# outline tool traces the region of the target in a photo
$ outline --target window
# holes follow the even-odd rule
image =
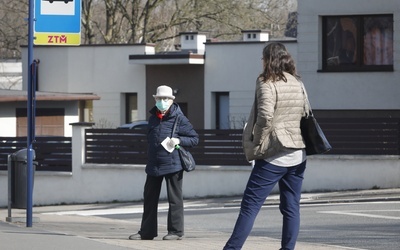
[[[229,114],[229,92],[217,92],[215,93],[216,99],[216,129],[229,129],[230,127]]]
[[[138,113],[137,106],[137,93],[126,93],[125,96],[126,103],[125,104],[126,109],[125,116],[125,123],[130,123],[130,122],[138,120],[138,116],[137,111]]]
[[[79,101],[79,121],[82,122],[93,122],[93,101],[91,100],[86,100],[84,101]]]
[[[358,16],[335,16],[323,17],[323,71],[393,71],[393,15],[362,15]]]

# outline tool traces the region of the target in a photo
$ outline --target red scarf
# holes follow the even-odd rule
[[[166,113],[163,114],[161,111],[157,110],[156,113],[156,115],[161,121],[163,117]]]

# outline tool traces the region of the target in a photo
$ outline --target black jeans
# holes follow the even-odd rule
[[[157,215],[159,198],[163,180],[165,177],[167,189],[167,195],[169,204],[167,228],[169,234],[174,234],[180,236],[184,235],[183,197],[182,193],[183,171],[180,171],[175,173],[162,176],[153,176],[147,175],[146,182],[144,188],[144,211],[142,217],[141,229],[139,233],[144,238],[152,238],[158,236],[158,226]]]

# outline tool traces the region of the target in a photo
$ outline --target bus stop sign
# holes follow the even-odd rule
[[[34,45],[80,45],[81,29],[81,0],[35,0],[35,7],[34,14],[35,12],[34,33]]]

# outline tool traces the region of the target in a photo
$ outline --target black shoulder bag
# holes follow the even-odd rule
[[[189,172],[195,170],[196,165],[193,157],[192,154],[181,146],[177,144],[176,149],[178,150],[181,161],[181,164],[183,168],[186,172]],[[175,132],[178,121],[179,119],[180,121],[180,116],[178,115],[174,123],[173,130],[172,128],[171,138],[172,138]]]
[[[332,148],[325,136],[316,119],[313,114],[304,85],[301,81],[302,86],[305,103],[309,104],[308,105],[308,116],[306,111],[306,116],[302,117],[300,125],[302,135],[305,142],[306,148],[306,155],[322,154],[327,152],[332,149]]]

